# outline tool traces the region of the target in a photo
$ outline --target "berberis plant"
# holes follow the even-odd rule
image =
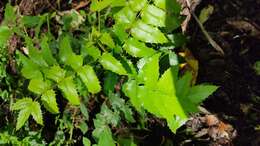
[[[136,123],[138,128],[144,128],[147,117],[145,113],[149,113],[167,121],[167,125],[173,133],[186,122],[190,114],[198,111],[198,106],[204,99],[215,91],[218,87],[211,85],[191,85],[192,74],[187,72],[183,75],[179,75],[178,57],[172,50],[183,45],[184,37],[179,33],[173,33],[180,25],[182,18],[180,14],[180,5],[174,0],[92,0],[88,10],[82,11],[71,10],[69,11],[48,13],[35,16],[22,16],[17,9],[9,4],[6,5],[4,21],[0,27],[0,46],[2,50],[8,48],[8,40],[15,35],[20,37],[23,42],[23,47],[16,51],[16,60],[21,74],[25,79],[24,85],[28,87],[26,91],[11,104],[11,110],[18,111],[16,126],[17,131],[22,129],[31,116],[40,125],[44,126],[44,115],[49,112],[56,115],[60,124],[58,131],[69,132],[69,137],[62,141],[54,140],[51,145],[73,144],[76,140],[72,139],[74,128],[79,128],[84,135],[83,140],[83,145],[95,144],[101,146],[113,146],[120,142],[120,136],[112,134],[111,127],[116,128],[125,123]],[[90,106],[90,100],[94,101],[100,112],[90,117],[88,112],[92,112]],[[94,130],[88,129],[87,122],[94,121]],[[92,132],[92,138],[89,133],[87,136],[85,132]],[[33,34],[28,32],[33,30]]]

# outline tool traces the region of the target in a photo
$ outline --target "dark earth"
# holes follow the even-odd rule
[[[192,52],[194,56],[199,62],[199,72],[197,82],[202,83],[206,82],[220,87],[216,92],[205,101],[202,106],[210,113],[203,113],[195,115],[186,125],[179,129],[176,135],[172,134],[169,129],[165,128],[163,122],[155,118],[151,117],[149,121],[149,131],[132,131],[136,134],[136,139],[143,142],[141,145],[148,146],[157,146],[163,143],[169,143],[169,145],[198,146],[208,145],[215,146],[223,145],[232,146],[260,146],[260,76],[256,74],[253,66],[255,62],[260,60],[260,0],[204,0],[194,9],[197,16],[202,9],[210,4],[214,7],[214,12],[204,24],[205,28],[211,36],[221,47],[226,52],[224,56],[217,52],[209,43],[205,38],[194,18],[189,22],[187,30],[187,36],[190,36],[190,40],[187,46]],[[42,0],[32,4],[32,6],[21,5],[26,0],[12,1],[24,8],[24,14],[33,15],[49,11],[58,6],[41,3]],[[0,0],[0,23],[3,17],[4,6],[6,2]],[[61,5],[59,9],[70,9],[72,6]],[[54,122],[52,115],[47,117],[49,122]],[[47,140],[55,135],[45,134]],[[229,135],[223,137],[223,130]],[[77,137],[77,130],[73,136]],[[38,5],[42,5],[39,9]]]

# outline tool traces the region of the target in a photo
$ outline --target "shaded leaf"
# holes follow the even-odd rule
[[[195,85],[197,86],[193,86],[190,90],[188,95],[188,99],[192,102],[196,104],[199,104],[201,102],[215,91],[216,91],[218,87],[213,85]]]
[[[89,139],[85,137],[83,137],[83,145],[86,146],[91,146],[91,143]]]
[[[48,64],[48,65],[52,65],[57,64],[56,59],[53,57],[52,52],[49,46],[48,41],[48,37],[46,36],[44,36],[40,44],[42,50],[40,51],[42,51],[41,54],[42,54],[44,59]]]
[[[0,26],[0,47],[4,47],[2,46],[6,45],[7,41],[8,41],[12,34],[12,30],[11,32],[10,28],[7,28],[9,27],[2,25],[4,26]]]
[[[100,52],[99,48],[95,47],[93,44],[87,43],[86,45],[82,46],[81,50],[81,54],[83,54],[85,56],[89,55],[90,56],[94,59],[94,61],[98,59],[101,55],[101,50]]]

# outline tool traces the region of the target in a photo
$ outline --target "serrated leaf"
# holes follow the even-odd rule
[[[30,115],[32,115],[34,120],[39,124],[43,125],[42,113],[41,111],[40,104],[38,102],[34,101],[33,102],[31,98],[25,98],[17,100],[17,102],[12,105],[12,110],[20,110],[20,112],[19,112],[16,126],[16,130],[19,130],[25,123],[28,119]]]
[[[73,105],[79,105],[80,103],[80,102],[76,88],[72,77],[67,77],[58,84],[59,89],[62,91],[66,99],[68,99],[69,102]]]
[[[12,34],[12,32],[8,26],[3,26],[5,25],[1,26],[0,27],[0,47],[3,47],[7,42],[11,36]]]
[[[85,137],[83,137],[83,145],[86,146],[91,146],[91,143],[89,139]]]
[[[190,90],[188,95],[188,99],[195,104],[199,104],[201,102],[210,95],[217,90],[218,87],[213,85],[195,85],[197,86],[193,86]]]
[[[113,31],[120,41],[123,42],[127,39],[129,35],[126,31],[127,27],[127,25],[122,23],[118,23],[113,26]]]
[[[102,33],[102,35],[100,39],[98,39],[102,42],[101,43],[106,45],[110,48],[112,49],[115,48],[115,44],[112,38],[109,33]]]
[[[32,99],[30,98],[23,98],[18,100],[11,106],[11,110],[19,110],[24,109],[28,107],[29,107],[30,103],[31,105]]]
[[[124,8],[119,11],[119,12],[115,14],[114,18],[115,18],[117,24],[126,24],[124,25],[128,24],[128,25],[130,24],[135,20],[136,16],[136,12],[135,12],[129,7],[124,7]]]
[[[56,95],[54,91],[55,90],[50,89],[52,90],[49,90],[43,93],[41,97],[41,99],[43,103],[43,104],[48,111],[55,114],[58,113],[59,113],[59,109],[56,101]]]
[[[140,11],[141,10],[148,4],[147,0],[132,0],[128,2],[130,3],[129,4],[130,8],[136,12]]]
[[[69,54],[69,59],[67,60],[65,64],[71,66],[74,70],[78,70],[81,66],[82,68],[83,62],[83,57],[81,55],[77,55],[73,53],[70,55]]]
[[[159,8],[153,5],[149,5],[142,11],[141,15],[143,22],[144,22],[151,25],[156,26],[163,27],[167,25],[165,25],[166,19],[166,12]]]
[[[127,73],[126,71],[120,62],[109,53],[103,53],[100,59],[99,60],[99,61],[104,68],[111,71],[116,73],[120,75],[126,75]]]
[[[145,57],[150,56],[155,53],[155,49],[154,51],[153,49],[146,46],[145,43],[140,42],[137,40],[133,38],[129,38],[131,39],[126,40],[125,44],[123,45],[125,46],[123,46],[126,51],[126,52],[135,57]]]
[[[44,60],[49,64],[47,65],[52,65],[57,64],[56,59],[53,57],[52,52],[49,46],[48,41],[48,37],[46,36],[44,36],[40,44],[42,50],[41,51],[41,55],[42,53]]]
[[[166,37],[164,35],[158,28],[147,24],[142,21],[137,21],[133,28],[132,26],[131,32],[132,36],[139,40],[140,40],[147,43],[167,43],[168,41]]]
[[[97,0],[93,0],[90,6],[90,10],[95,12],[96,11],[100,11],[104,9],[110,5],[111,5],[114,0],[103,0],[99,1]]]
[[[43,120],[41,108],[39,103],[37,102],[32,102],[29,108],[30,108],[30,112],[33,117],[33,118],[38,124],[43,125]]]
[[[46,91],[51,87],[51,84],[48,82],[44,81],[41,79],[34,79],[30,80],[30,82],[28,88],[29,90],[37,94],[41,94],[45,92]]]
[[[159,76],[159,59],[161,54],[159,53],[150,57],[144,58],[143,57],[145,63],[143,67],[139,69],[138,79],[139,83],[143,83],[147,85],[145,86],[148,88],[153,88],[156,84],[158,80]]]
[[[98,59],[101,55],[101,50],[100,52],[99,48],[95,47],[93,44],[89,43],[85,44],[87,45],[82,46],[81,50],[81,54],[83,54],[85,56],[89,55],[90,56],[94,59],[94,61]]]
[[[130,80],[124,84],[122,89],[123,89],[124,94],[128,97],[130,97],[130,100],[131,102],[138,111],[140,111],[141,107],[140,95],[143,95],[139,93],[141,93],[141,89],[139,87],[137,83],[138,82],[134,80]]]
[[[87,65],[86,65],[82,67],[77,70],[77,72],[80,77],[87,88],[89,92],[94,93],[92,94],[98,93],[101,89],[100,82],[99,84],[99,79],[98,79],[94,70],[91,66]]]
[[[21,110],[18,115],[16,126],[16,130],[19,130],[25,123],[29,118],[30,114],[30,110],[29,112],[28,109],[24,109],[26,110]]]
[[[70,44],[70,40],[69,36],[65,35],[67,36],[62,37],[59,43],[59,57],[62,62],[66,64],[67,62],[67,60],[68,62],[72,53],[73,55],[73,52]]]
[[[58,83],[59,82],[65,78],[66,73],[67,72],[60,67],[61,66],[56,65],[54,66],[53,66],[46,70],[44,70],[44,75],[49,79],[53,80]]]

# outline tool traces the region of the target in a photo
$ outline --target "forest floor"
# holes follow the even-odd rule
[[[204,27],[211,36],[221,47],[226,52],[224,56],[217,52],[209,43],[202,33],[196,22],[192,19],[188,25],[187,32],[187,36],[190,36],[190,40],[187,46],[192,52],[195,57],[199,62],[199,70],[197,83],[211,83],[220,87],[217,91],[204,102],[203,107],[211,114],[200,114],[196,115],[187,123],[185,127],[181,128],[175,136],[169,130],[162,127],[156,121],[151,119],[151,124],[150,129],[153,133],[137,133],[141,137],[145,135],[143,145],[149,146],[154,145],[159,145],[164,138],[169,139],[176,145],[213,145],[258,146],[260,145],[260,76],[257,75],[253,67],[255,62],[260,60],[260,0],[203,0],[196,8],[195,12],[198,16],[202,9],[211,4],[214,8],[214,12],[204,24]],[[38,9],[35,4],[30,10],[26,6],[23,13],[40,13],[46,11],[49,7]],[[3,7],[0,7],[0,23],[3,17]],[[188,130],[182,130],[188,127],[192,132],[182,132]],[[3,2],[0,0],[0,6],[3,6]]]

